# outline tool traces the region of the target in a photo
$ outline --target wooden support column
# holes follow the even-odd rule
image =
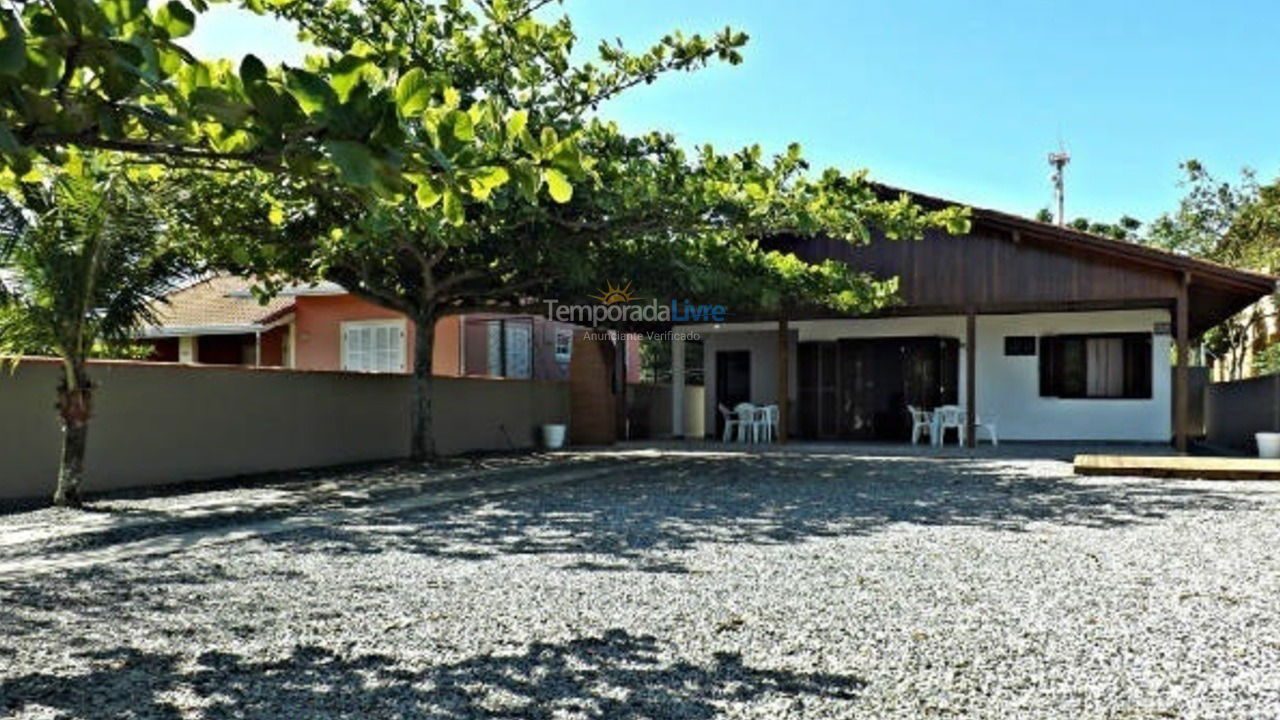
[[[976,446],[976,310],[971,307],[966,310],[965,371],[965,384],[966,392],[965,445],[971,448]]]
[[[778,321],[777,354],[777,403],[779,411],[778,428],[778,443],[787,443],[789,436],[789,381],[790,377],[789,368],[789,320],[783,315]]]
[[[1175,326],[1176,360],[1174,384],[1174,442],[1177,452],[1186,453],[1188,449],[1190,397],[1189,392],[1189,299],[1190,273],[1183,271],[1175,304]]]
[[[684,406],[686,378],[686,368],[685,363],[686,355],[684,331],[673,328],[670,342],[671,352],[671,429],[673,438],[682,440],[685,436],[684,419],[685,410]]]

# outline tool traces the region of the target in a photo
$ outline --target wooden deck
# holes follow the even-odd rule
[[[1208,479],[1213,480],[1280,480],[1280,460],[1232,457],[1177,456],[1130,456],[1082,454],[1074,458],[1074,472],[1079,475],[1097,475]]]

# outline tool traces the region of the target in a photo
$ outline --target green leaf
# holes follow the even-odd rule
[[[432,207],[441,200],[442,194],[441,190],[436,181],[420,178],[417,183],[415,197],[420,206],[425,209]]]
[[[537,169],[527,164],[517,164],[512,167],[510,171],[516,186],[524,199],[530,203],[535,203],[537,199],[537,193],[539,182],[539,177]]]
[[[453,109],[459,106],[461,99],[459,91],[455,88],[450,86],[444,89],[443,94],[444,104],[446,108]]]
[[[171,39],[184,37],[193,31],[196,19],[194,13],[178,0],[171,0],[156,11],[153,17],[155,23],[165,29]]]
[[[296,99],[303,111],[309,115],[336,107],[338,103],[337,95],[333,88],[321,77],[308,71],[297,69],[291,69],[287,71],[286,86],[292,96]]]
[[[474,126],[473,122],[469,114],[463,111],[453,110],[446,117],[446,122],[451,131],[453,137],[460,142],[467,143],[475,140]]]
[[[289,95],[278,92],[267,83],[254,83],[246,86],[245,91],[252,103],[260,118],[273,130],[279,129],[301,117],[298,106]]]
[[[351,93],[364,77],[367,70],[372,67],[370,62],[365,58],[349,54],[344,56],[331,66],[331,84],[341,102],[346,102],[350,97]]]
[[[75,0],[51,0],[57,14],[70,30],[73,35],[79,35],[82,29],[81,12],[81,5]]]
[[[346,140],[326,140],[323,144],[331,159],[338,168],[345,182],[358,186],[368,186],[372,184],[375,176],[375,160],[367,147],[362,143]]]
[[[567,139],[558,143],[550,159],[551,164],[571,176],[579,176],[583,171],[581,154],[577,144]]]
[[[469,191],[472,196],[480,200],[487,200],[491,192],[509,181],[510,176],[506,168],[495,166],[488,166],[478,168],[470,173],[467,178]]]
[[[429,105],[431,94],[431,84],[425,72],[420,68],[413,68],[400,78],[396,88],[395,97],[396,104],[401,116],[407,118],[419,113]]]
[[[27,55],[25,39],[25,32],[20,21],[11,11],[5,10],[0,17],[0,70],[0,74],[14,75],[22,71],[27,61]]]
[[[452,224],[456,226],[462,225],[465,221],[465,212],[462,198],[454,189],[450,188],[445,191],[443,198],[443,208],[446,219]]]
[[[0,151],[9,154],[14,154],[21,151],[21,146],[17,138],[13,134],[7,124],[0,122]]]
[[[559,203],[566,203],[572,198],[573,188],[567,177],[560,170],[553,168],[549,168],[545,170],[544,177],[547,183],[549,193],[553,200]]]
[[[195,88],[190,97],[194,109],[208,114],[224,124],[235,125],[242,123],[249,114],[252,108],[239,100],[227,91],[219,88],[209,87]]]
[[[104,14],[111,23],[118,26],[133,20],[141,15],[147,6],[146,0],[101,0],[100,5]]]
[[[511,114],[506,123],[506,127],[508,138],[518,138],[527,126],[528,114],[526,110],[520,110]]]
[[[267,81],[267,69],[265,65],[259,58],[252,54],[248,54],[242,59],[239,70],[240,77],[243,83],[247,86],[255,83]]]

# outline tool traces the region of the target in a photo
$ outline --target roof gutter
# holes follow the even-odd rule
[[[138,338],[158,338],[209,335],[224,335],[251,334],[264,331],[273,327],[260,324],[247,324],[243,325],[216,325],[144,327],[134,336]]]

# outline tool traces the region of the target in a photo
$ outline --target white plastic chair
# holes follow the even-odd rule
[[[931,443],[933,439],[932,433],[933,419],[932,415],[929,411],[921,409],[913,405],[907,406],[912,422],[912,436],[911,441],[913,445],[917,445],[922,435],[929,436]]]
[[[739,421],[733,412],[722,403],[718,403],[718,409],[723,418],[724,426],[724,430],[722,438],[722,442],[729,442],[735,430],[739,425]]]
[[[736,423],[738,430],[738,441],[745,443],[755,440],[755,419],[757,407],[753,404],[748,402],[744,402],[734,406],[734,412],[737,418]]]
[[[754,442],[772,442],[776,441],[779,413],[778,405],[757,406],[753,419],[752,433]]]
[[[986,430],[990,438],[992,446],[998,446],[997,423],[997,417],[994,415],[990,415],[980,418],[975,418],[975,443],[977,442],[980,430]]]
[[[944,443],[946,431],[953,428],[957,430],[959,445],[964,445],[966,440],[966,421],[964,408],[954,405],[946,405],[935,409],[933,417],[933,425],[930,431],[932,435],[931,439],[934,446],[942,446]]]

